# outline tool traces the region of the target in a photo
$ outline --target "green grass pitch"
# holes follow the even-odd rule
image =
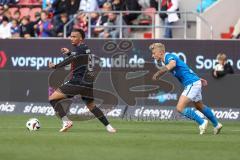
[[[61,126],[60,122],[56,117],[34,116],[40,120],[42,128],[36,132],[30,132],[25,128],[25,124],[30,116],[6,116],[0,115],[0,160],[76,160],[207,160],[240,160],[240,122],[223,122],[224,127],[221,134],[216,136],[212,135],[212,128],[210,125],[206,134],[202,136],[198,134],[198,129],[195,123],[187,121],[156,121],[152,122],[116,120],[112,120],[112,125],[118,129],[118,133],[114,134],[107,133],[104,127],[96,120],[75,122],[73,127],[69,132],[63,133],[57,132]]]

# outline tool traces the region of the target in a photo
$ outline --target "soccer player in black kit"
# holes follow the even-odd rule
[[[50,103],[53,107],[55,111],[63,121],[63,126],[60,130],[60,132],[65,132],[72,127],[73,123],[72,121],[68,119],[67,114],[64,110],[59,102],[67,98],[71,98],[75,96],[84,93],[81,91],[85,91],[84,95],[81,95],[84,102],[88,108],[94,115],[95,117],[99,119],[102,124],[104,124],[108,132],[113,133],[117,131],[110,124],[107,119],[104,115],[102,111],[95,105],[93,95],[93,82],[92,78],[93,69],[91,63],[91,56],[90,50],[87,45],[83,42],[85,35],[84,31],[80,29],[74,29],[71,33],[71,42],[74,47],[74,51],[70,53],[70,50],[66,48],[61,49],[62,53],[68,57],[65,60],[56,65],[50,62],[49,63],[49,68],[57,69],[65,66],[71,63],[71,72],[72,76],[70,80],[59,87],[49,98]]]

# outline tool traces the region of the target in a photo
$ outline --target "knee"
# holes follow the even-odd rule
[[[49,96],[48,99],[49,103],[52,99],[53,100],[51,96]]]
[[[48,97],[48,99],[49,101],[54,100],[62,99],[66,97],[65,95],[59,92],[56,91]]]
[[[95,108],[95,104],[93,103],[88,103],[87,106],[87,108],[91,111]]]
[[[180,106],[176,106],[176,110],[180,113],[182,113],[184,109],[184,108]]]
[[[53,100],[55,100],[55,99],[51,94],[48,98],[48,100],[49,102]]]
[[[56,99],[55,94],[56,96],[56,91],[53,92],[53,93],[48,96],[48,101],[51,101]]]

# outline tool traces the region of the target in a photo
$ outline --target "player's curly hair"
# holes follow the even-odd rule
[[[76,32],[80,33],[80,34],[83,40],[84,38],[85,40],[85,32],[81,29],[73,29],[72,32]]]

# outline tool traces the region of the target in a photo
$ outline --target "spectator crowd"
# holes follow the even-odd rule
[[[139,17],[141,17],[141,13],[128,13],[124,12],[122,20],[118,13],[102,13],[99,11],[143,11],[147,8],[155,8],[158,10],[159,0],[0,0],[0,38],[15,38],[22,37],[26,38],[37,37],[64,37],[64,26],[68,24],[66,28],[66,36],[69,36],[71,31],[73,28],[82,29],[87,33],[91,33],[91,37],[108,38],[118,38],[121,31],[122,37],[127,37],[130,30],[129,28],[124,28],[120,31],[120,27],[110,27],[116,25],[131,25],[138,24]],[[179,0],[162,0],[161,8],[165,11],[174,11],[179,10],[178,3]],[[165,22],[165,25],[170,26],[175,22],[179,20],[180,16],[176,14],[169,14],[164,17],[160,16]],[[165,38],[172,38],[171,28],[167,28],[165,34]],[[69,20],[74,19],[73,22]],[[87,31],[91,30],[91,32]],[[85,13],[90,12],[92,13]],[[95,27],[88,27],[93,26]]]

